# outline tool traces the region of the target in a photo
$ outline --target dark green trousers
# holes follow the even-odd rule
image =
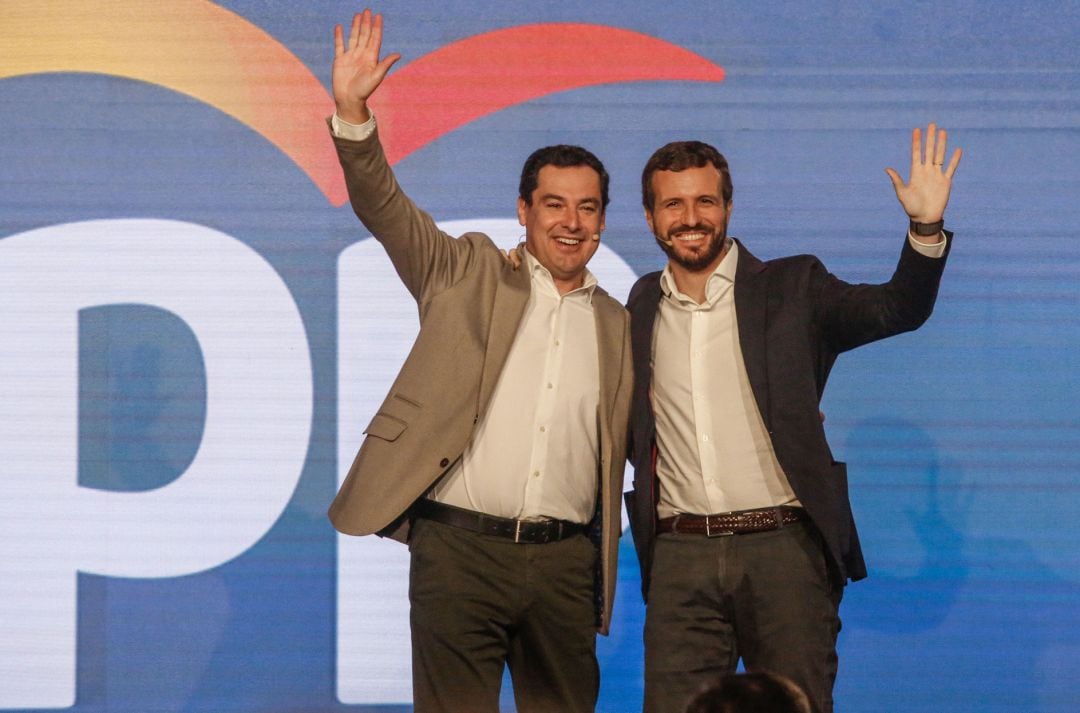
[[[828,576],[822,542],[810,524],[798,523],[771,532],[715,537],[666,533],[656,540],[645,627],[645,713],[682,712],[693,695],[736,669],[740,657],[747,670],[766,670],[786,676],[802,687],[821,713],[832,713],[832,688],[837,672],[836,642],[840,626],[838,611],[842,589],[833,585]]]
[[[520,544],[421,519],[414,523],[410,543],[411,556],[410,585],[414,704],[416,713],[497,713],[504,665],[509,667],[518,713],[591,713],[596,705],[600,677],[595,652],[594,566],[597,553],[592,543],[582,535],[547,544]]]

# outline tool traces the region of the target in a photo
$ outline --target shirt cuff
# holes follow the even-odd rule
[[[934,258],[940,258],[945,254],[948,237],[941,233],[942,240],[938,243],[930,244],[922,242],[909,230],[908,237],[909,243],[914,250],[925,257]]]
[[[331,128],[332,132],[335,137],[353,141],[361,141],[369,137],[374,133],[376,126],[374,114],[364,123],[359,125],[350,123],[340,119],[336,113],[331,118]]]

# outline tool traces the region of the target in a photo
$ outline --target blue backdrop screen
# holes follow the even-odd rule
[[[344,204],[343,185],[326,129],[332,27],[360,8],[338,2],[77,3],[7,0],[0,11],[0,711],[70,708],[81,713],[409,710],[407,550],[394,542],[337,536],[324,516],[327,507],[417,329],[416,312],[381,251]],[[935,313],[922,329],[841,356],[822,404],[833,453],[849,464],[852,500],[871,574],[844,593],[837,711],[1068,711],[1080,702],[1080,422],[1075,404],[1080,373],[1080,168],[1080,7],[1053,2],[720,3],[551,2],[540,5],[417,1],[386,5],[386,49],[403,53],[376,106],[397,175],[409,194],[451,233],[482,229],[508,247],[520,236],[513,208],[523,159],[538,145],[577,142],[599,154],[612,174],[612,202],[593,272],[620,299],[637,276],[664,264],[641,216],[640,169],[656,146],[698,137],[728,156],[736,189],[730,230],[762,258],[810,252],[846,281],[887,280],[907,225],[883,168],[908,172],[911,128],[936,120],[964,150],[946,220],[956,239]],[[602,712],[636,711],[642,698],[642,614],[637,565],[628,535],[623,539],[612,635],[600,640]]]

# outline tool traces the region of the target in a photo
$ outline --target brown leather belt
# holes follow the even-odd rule
[[[440,503],[423,497],[414,504],[412,511],[413,516],[438,522],[482,534],[495,536],[509,539],[516,543],[541,544],[555,542],[586,531],[586,525],[555,519],[523,520],[503,518]]]
[[[657,526],[657,533],[669,533],[703,535],[710,537],[745,534],[776,530],[791,524],[809,519],[803,508],[782,506],[778,507],[705,515],[682,514],[671,517],[660,519]]]

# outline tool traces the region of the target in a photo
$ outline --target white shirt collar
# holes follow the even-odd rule
[[[706,284],[706,301],[703,306],[710,306],[716,302],[729,286],[734,284],[738,259],[738,244],[730,238],[726,238],[728,249],[725,255],[709,277]],[[660,278],[660,284],[663,294],[668,297],[683,302],[693,302],[693,300],[678,290],[669,263],[664,269]]]
[[[531,279],[536,286],[558,297],[581,294],[587,302],[591,302],[593,294],[598,282],[593,274],[586,268],[583,274],[583,283],[581,287],[572,290],[564,295],[560,295],[549,270],[540,263],[527,249],[522,251],[525,256],[525,267],[529,270]]]

